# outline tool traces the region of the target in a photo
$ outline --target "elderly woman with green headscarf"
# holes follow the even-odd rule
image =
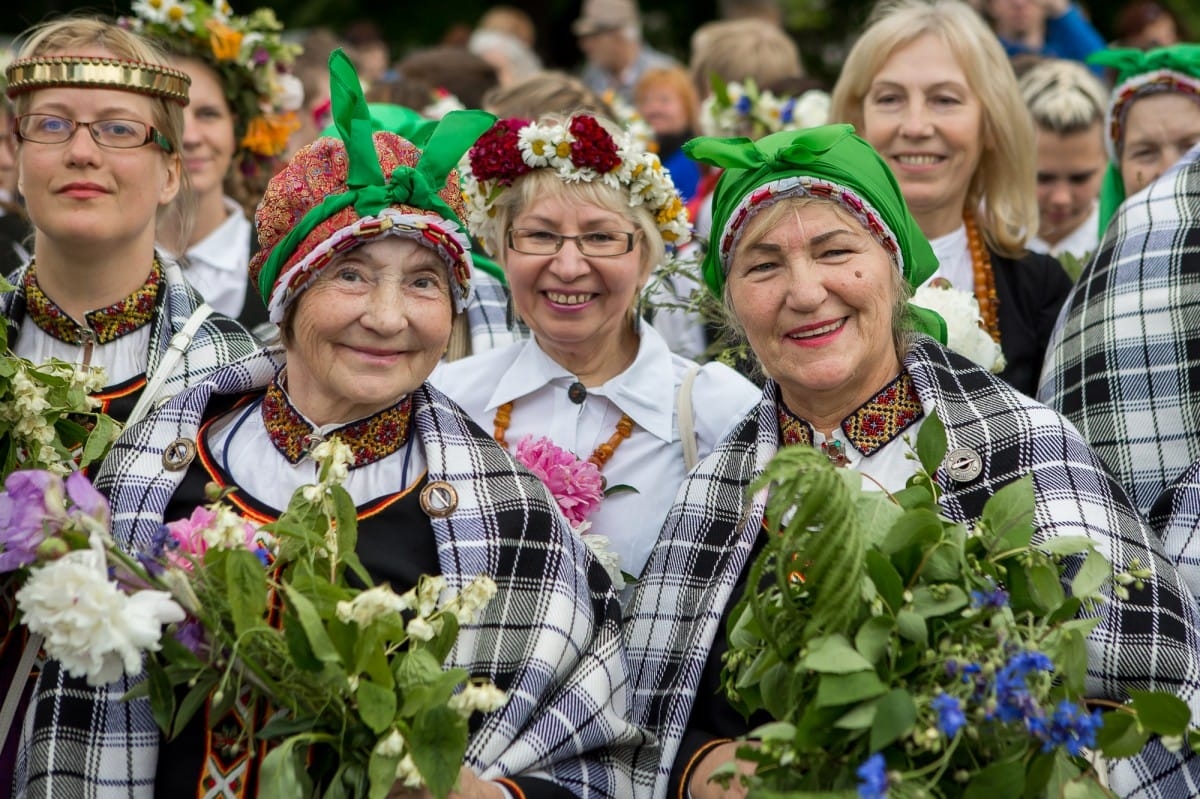
[[[1117,209],[1126,197],[1138,193],[1164,172],[1200,141],[1200,44],[1181,44],[1147,51],[1136,49],[1109,49],[1100,51],[1087,58],[1090,64],[1107,67],[1115,72],[1114,86],[1105,118],[1110,165],[1101,188],[1099,233],[1101,238]]]
[[[1200,708],[1200,652],[1195,625],[1199,616],[1184,585],[1121,490],[1070,424],[978,365],[943,346],[927,333],[942,334],[939,318],[906,302],[911,291],[935,266],[930,247],[905,205],[898,184],[880,156],[847,125],[772,134],[760,140],[699,138],[684,145],[691,157],[724,170],[714,194],[713,237],[703,265],[706,282],[746,337],[768,378],[761,401],[682,485],[626,613],[626,640],[633,682],[633,721],[657,735],[655,743],[637,750],[634,763],[638,797],[740,795],[735,781],[729,793],[708,779],[714,768],[733,759],[736,738],[768,719],[741,717],[721,695],[721,672],[730,612],[745,592],[749,565],[764,542],[765,491],[748,496],[747,489],[782,446],[818,447],[836,466],[860,472],[866,486],[896,492],[917,472],[908,441],[935,412],[944,425],[950,457],[935,470],[942,512],[954,521],[976,523],[989,496],[1022,476],[1032,474],[1036,501],[1034,521],[1038,538],[1088,535],[1114,563],[1152,563],[1152,584],[1126,601],[1114,600],[1099,610],[1101,621],[1089,638],[1089,694],[1117,699],[1150,680],[1172,684],[1195,710]],[[1123,761],[1113,772],[1114,784],[1126,789],[1144,783],[1150,795],[1181,795],[1180,759],[1156,745],[1134,767]]]
[[[628,797],[628,766],[599,750],[641,739],[626,719],[619,605],[608,576],[570,527],[542,482],[523,468],[454,403],[425,381],[446,348],[453,320],[470,298],[471,260],[455,163],[495,118],[479,110],[448,113],[418,147],[393,133],[373,131],[354,70],[340,50],[331,59],[333,106],[341,137],[323,137],[301,150],[271,181],[255,218],[263,248],[250,266],[273,321],[280,323],[282,347],[236,362],[166,403],[121,436],[95,482],[112,503],[115,539],[134,554],[152,547],[163,521],[185,519],[208,500],[211,485],[234,490],[228,497],[240,514],[259,525],[279,519],[296,489],[317,482],[319,442],[338,439],[353,452],[343,484],[358,510],[357,556],[372,578],[402,594],[426,575],[438,575],[455,594],[481,574],[496,582],[498,593],[475,622],[465,622],[445,665],[494,682],[507,696],[501,708],[474,719],[456,797]],[[255,797],[265,745],[255,739],[267,717],[263,707],[203,711],[176,737],[162,741],[146,700],[121,701],[128,684],[89,689],[51,662],[40,677],[26,750],[23,796]]]

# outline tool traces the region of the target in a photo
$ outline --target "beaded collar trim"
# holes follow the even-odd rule
[[[407,443],[411,428],[412,399],[410,395],[392,407],[325,433],[319,433],[293,406],[276,377],[267,388],[261,407],[262,418],[271,441],[278,451],[292,464],[298,463],[321,441],[335,436],[351,448],[355,458],[349,468],[354,469],[376,462],[398,451]]]
[[[720,242],[720,260],[726,273],[730,268],[732,255],[750,218],[779,201],[793,197],[810,197],[834,201],[850,213],[882,246],[900,270],[904,274],[904,258],[896,236],[883,220],[882,215],[864,198],[840,184],[806,176],[793,176],[765,183],[743,198],[731,214]]]
[[[10,99],[36,89],[62,86],[110,88],[145,94],[176,102],[183,106],[188,105],[190,77],[184,72],[161,65],[122,59],[80,56],[40,56],[17,59],[6,67],[7,84],[6,93]]]
[[[163,281],[163,270],[157,259],[147,281],[129,296],[107,307],[88,312],[85,316],[86,328],[71,317],[41,290],[36,279],[36,262],[31,262],[23,280],[27,315],[38,327],[49,335],[68,344],[81,345],[90,339],[99,344],[109,343],[150,323],[153,318],[159,291]]]
[[[923,409],[910,375],[905,371],[842,422],[841,429],[854,448],[864,456],[870,456],[898,437],[923,416]],[[812,427],[804,420],[796,416],[783,404],[782,397],[777,395],[777,410],[781,443],[785,446],[799,444],[812,446],[814,439]],[[832,446],[825,451],[836,464],[835,454],[844,461],[844,455],[835,452]]]

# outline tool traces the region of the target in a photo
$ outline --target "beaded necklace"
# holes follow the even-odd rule
[[[995,283],[995,277],[987,251],[973,214],[965,213],[964,218],[974,278],[974,291],[985,328],[994,341],[999,345],[1001,341],[998,317],[998,300]]]
[[[622,415],[611,438],[597,447],[587,460],[595,465],[598,469],[602,469],[622,442],[631,435],[633,427],[633,421],[627,413]],[[507,450],[508,444],[505,439],[505,434],[511,421],[512,401],[502,404],[497,410],[494,420],[494,439]]]

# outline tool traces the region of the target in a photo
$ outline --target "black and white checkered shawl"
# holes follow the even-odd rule
[[[258,350],[261,345],[239,322],[214,313],[202,323],[180,360],[163,385],[161,396],[174,395],[185,388],[196,385],[218,368]],[[147,375],[153,374],[174,337],[204,300],[186,281],[179,266],[162,253],[157,254],[164,267],[165,291],[160,295],[150,334],[147,367]],[[23,285],[27,264],[5,278],[18,289],[0,295],[0,311],[9,326],[9,345],[14,347],[19,329],[25,315],[26,302]]]
[[[1175,564],[1195,597],[1200,601],[1200,461],[1196,461],[1162,492],[1150,510],[1148,517],[1150,524],[1159,534],[1166,554]]]
[[[466,309],[471,342],[471,354],[476,354],[504,347],[511,343],[528,337],[528,330],[511,317],[508,289],[503,283],[483,270],[476,269],[473,278],[474,282],[472,298]]]
[[[1118,566],[1137,558],[1154,571],[1146,589],[1128,602],[1115,601],[1103,607],[1101,623],[1088,638],[1089,663],[1087,689],[1089,695],[1120,698],[1132,687],[1174,691],[1200,712],[1200,616],[1186,588],[1124,493],[1071,425],[1060,416],[928,338],[920,337],[903,362],[927,411],[935,409],[945,424],[949,448],[969,447],[982,457],[983,473],[973,481],[957,484],[940,468],[935,476],[945,490],[941,505],[946,516],[963,522],[979,519],[984,501],[1003,486],[1031,472],[1037,497],[1035,520],[1039,536],[1086,535]],[[747,498],[746,488],[779,449],[774,386],[768,384],[762,402],[683,484],[626,613],[626,639],[633,685],[633,720],[658,736],[658,743],[636,751],[634,764],[636,796],[659,799],[665,795],[671,766],[687,724],[698,683],[721,616],[761,527],[766,493]],[[1185,765],[1155,742],[1138,759],[1114,764],[1113,785],[1123,796],[1155,797],[1195,796],[1200,785],[1200,763],[1193,757]]]
[[[605,571],[568,527],[542,482],[522,468],[442,393],[425,384],[414,393],[414,424],[427,460],[429,481],[447,480],[457,492],[457,509],[447,518],[432,520],[441,570],[451,589],[459,589],[482,573],[493,577],[500,591],[475,624],[465,625],[448,663],[508,687],[508,705],[485,718],[469,742],[466,764],[484,777],[531,775],[553,780],[582,798],[626,799],[631,793],[627,751],[644,736],[627,722],[627,675],[621,640],[619,605]],[[160,738],[145,701],[120,702],[129,685],[121,681],[96,691],[49,668],[39,682],[23,740],[27,758],[26,797],[151,797]],[[265,351],[215,373],[209,381],[179,395],[124,433],[97,479],[97,486],[112,499],[115,538],[133,550],[144,545],[159,525],[168,501],[185,472],[162,469],[163,447],[180,436],[195,438],[208,400],[215,393],[239,394],[263,387],[279,367],[280,351]]]
[[[1049,346],[1037,397],[1069,418],[1130,493],[1136,506],[1146,514],[1158,495],[1200,455],[1200,148],[1194,148],[1181,163],[1140,193],[1126,200],[1106,232],[1097,255],[1087,264],[1066,303]]]

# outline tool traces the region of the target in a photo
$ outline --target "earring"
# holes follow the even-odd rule
[[[506,295],[506,325],[509,330],[514,330],[516,326],[516,315],[514,301],[511,293],[506,287],[505,291]]]

